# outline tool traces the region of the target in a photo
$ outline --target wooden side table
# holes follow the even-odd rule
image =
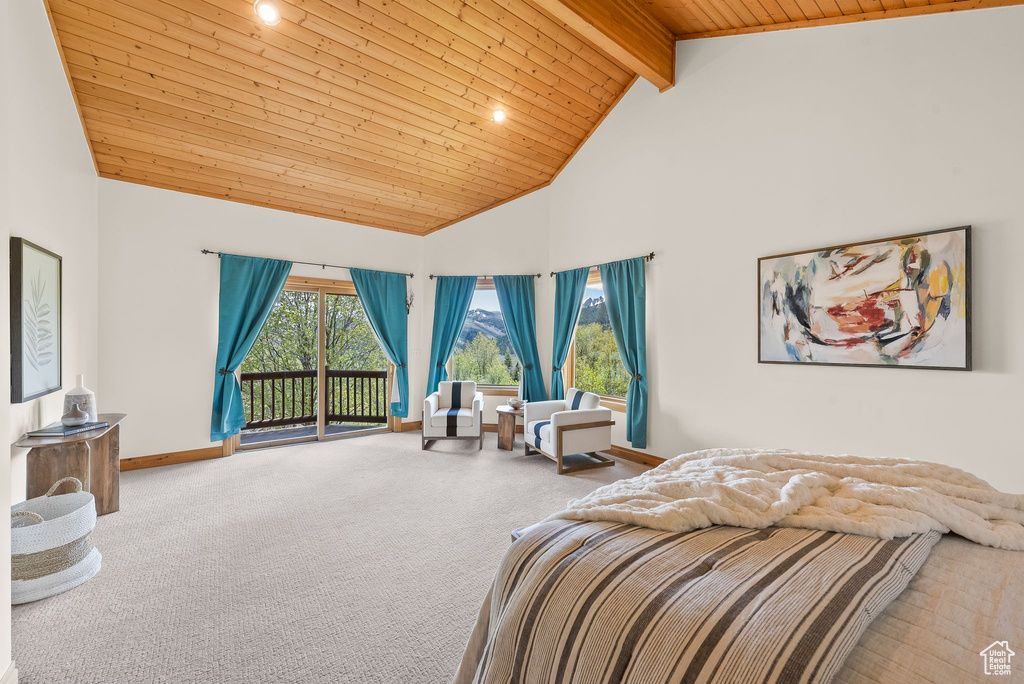
[[[505,405],[496,408],[498,424],[498,435],[497,442],[499,450],[513,450],[514,444],[517,418],[524,417],[524,409],[513,409],[511,406]]]
[[[98,420],[108,422],[109,426],[64,437],[23,437],[14,446],[30,449],[27,460],[27,498],[33,498],[44,495],[54,482],[64,477],[71,476],[81,480],[84,490],[94,494],[97,515],[102,515],[119,510],[119,424],[127,415],[119,413],[98,414]]]

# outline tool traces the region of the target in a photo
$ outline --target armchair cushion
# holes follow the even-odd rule
[[[551,415],[558,411],[564,411],[566,407],[564,400],[552,400],[548,401],[529,402],[525,405],[524,414],[524,421],[528,427],[533,422],[544,420],[549,420]]]
[[[453,408],[444,408],[436,410],[430,417],[430,424],[434,427],[445,427],[449,425],[462,426],[471,426],[476,424],[477,420],[477,414],[471,406],[457,409]]]
[[[527,424],[525,431],[525,437],[528,443],[539,446],[539,442],[553,442],[553,431],[550,420],[536,420]]]
[[[447,408],[458,409],[471,406],[476,394],[476,383],[472,381],[443,381],[439,383],[438,394],[438,408],[441,409]]]
[[[566,393],[565,404],[567,410],[592,409],[597,409],[600,405],[600,399],[599,395],[589,392],[585,392],[576,388],[570,388]]]
[[[602,408],[593,408],[595,409],[565,411],[557,412],[551,415],[551,422],[553,427],[608,421],[612,420],[612,413],[610,409]]]

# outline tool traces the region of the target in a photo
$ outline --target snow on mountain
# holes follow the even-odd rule
[[[500,311],[490,311],[482,309],[473,309],[468,312],[459,340],[460,346],[474,339],[477,334],[481,333],[488,338],[501,340],[499,347],[509,343],[504,339],[507,333]]]

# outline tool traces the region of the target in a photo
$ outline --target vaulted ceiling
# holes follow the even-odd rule
[[[250,0],[48,0],[48,7],[100,176],[408,232],[420,235],[549,183],[629,86],[635,75],[525,0],[396,0],[280,0],[283,20],[272,28],[259,22]],[[503,124],[490,121],[496,108],[507,112]]]
[[[272,0],[281,11],[281,23],[267,27],[256,17],[252,0],[45,0],[99,176],[416,234],[426,234],[551,183],[638,76],[664,90],[674,85],[675,39],[786,27],[857,12],[867,13],[929,0]],[[957,0],[963,6],[1024,0]],[[496,109],[506,113],[503,123],[492,121]]]

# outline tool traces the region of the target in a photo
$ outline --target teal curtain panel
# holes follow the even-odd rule
[[[640,257],[601,265],[600,270],[610,323],[623,364],[631,377],[627,395],[627,439],[635,448],[647,448],[647,436],[648,385],[646,351],[646,295],[644,259]]]
[[[551,384],[551,399],[565,399],[565,389],[562,371],[566,361],[580,314],[590,267],[585,267],[556,273],[556,284],[554,322],[554,331]]]
[[[245,424],[241,393],[235,373],[252,347],[284,286],[293,262],[222,254],[220,261],[219,330],[210,441],[219,441],[237,435]]]
[[[438,390],[439,382],[447,380],[448,376],[445,364],[452,354],[466,318],[477,282],[477,276],[436,276],[436,283],[431,348],[430,353],[428,382],[426,391],[428,395]]]
[[[531,275],[494,276],[495,288],[501,312],[511,344],[522,365],[522,397],[528,401],[542,401],[547,399],[547,395],[537,345],[535,298],[535,277]]]
[[[409,405],[408,362],[408,311],[406,307],[407,285],[407,276],[402,274],[359,269],[349,269],[356,290],[370,324],[382,348],[390,362],[396,367],[395,375],[399,401],[391,401],[391,414],[396,417],[407,417]]]

